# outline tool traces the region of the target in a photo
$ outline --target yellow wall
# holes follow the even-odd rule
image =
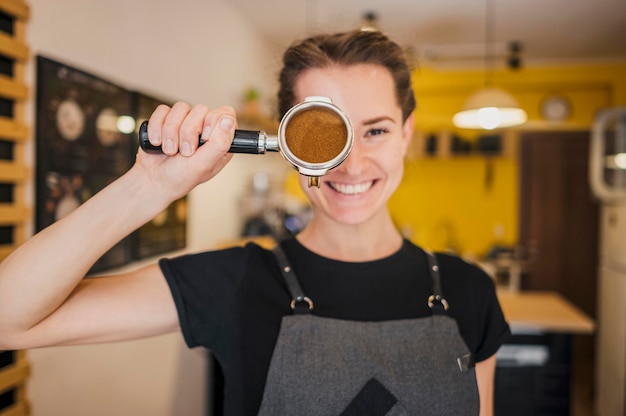
[[[425,159],[415,162],[407,162],[405,166],[405,176],[401,185],[390,201],[389,206],[396,223],[406,236],[418,244],[433,250],[454,250],[467,255],[481,256],[495,243],[512,245],[517,237],[517,166],[512,158],[498,158],[490,160],[478,157],[461,157],[448,160]]]
[[[425,157],[419,148],[405,163],[405,179],[388,205],[399,228],[416,243],[433,250],[454,249],[463,254],[482,256],[495,244],[515,245],[518,234],[518,168],[515,149],[516,132],[527,130],[588,130],[597,111],[604,108],[626,104],[626,63],[610,65],[589,65],[536,68],[526,68],[516,71],[497,71],[494,78],[495,85],[511,92],[529,115],[529,123],[508,133],[505,142],[510,151],[503,157],[493,158],[490,163],[485,157],[473,156]],[[451,124],[452,115],[461,108],[465,99],[483,85],[485,77],[482,71],[439,71],[422,67],[414,72],[414,83],[418,107],[416,113],[417,138],[433,133],[442,135],[456,134],[471,141],[481,133],[476,131],[456,131]],[[540,104],[550,94],[564,95],[571,101],[572,116],[564,122],[551,123],[541,119]],[[415,146],[423,146],[423,141],[417,140]]]
[[[529,122],[526,128],[538,129],[565,128],[588,128],[596,112],[605,107],[617,105],[626,105],[626,63],[607,65],[599,65],[523,68],[519,70],[499,70],[494,73],[493,80],[494,86],[504,88],[514,96],[529,115]],[[483,71],[439,71],[428,68],[415,69],[413,79],[418,107],[416,113],[416,127],[428,130],[450,128],[452,115],[461,108],[466,98],[484,85],[485,77]],[[550,94],[558,94],[566,96],[571,101],[573,112],[571,118],[564,123],[547,123],[542,120],[539,111],[542,100]]]

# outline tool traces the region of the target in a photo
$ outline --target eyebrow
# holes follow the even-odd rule
[[[395,123],[395,121],[392,117],[386,116],[379,116],[381,117],[376,117],[371,119],[365,120],[364,120],[362,124],[365,125],[370,125],[375,124],[379,122],[386,121],[390,121]]]

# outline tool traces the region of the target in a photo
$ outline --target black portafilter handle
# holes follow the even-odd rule
[[[235,130],[234,137],[229,152],[234,153],[259,154],[265,153],[265,133],[260,131],[244,130]],[[148,120],[142,122],[139,131],[139,146],[147,153],[159,154],[163,153],[161,146],[155,146],[150,143],[148,136]],[[199,138],[199,146],[203,145],[204,141]]]

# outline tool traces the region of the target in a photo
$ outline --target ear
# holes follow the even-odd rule
[[[403,134],[402,140],[403,152],[405,155],[413,137],[414,129],[414,113],[412,112],[407,118],[404,123],[402,128]]]

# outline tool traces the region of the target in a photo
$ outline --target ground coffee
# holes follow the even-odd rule
[[[301,111],[290,118],[285,130],[285,143],[294,156],[307,163],[325,163],[339,155],[344,148],[348,139],[347,127],[341,117],[333,111],[322,108],[314,108]]]

